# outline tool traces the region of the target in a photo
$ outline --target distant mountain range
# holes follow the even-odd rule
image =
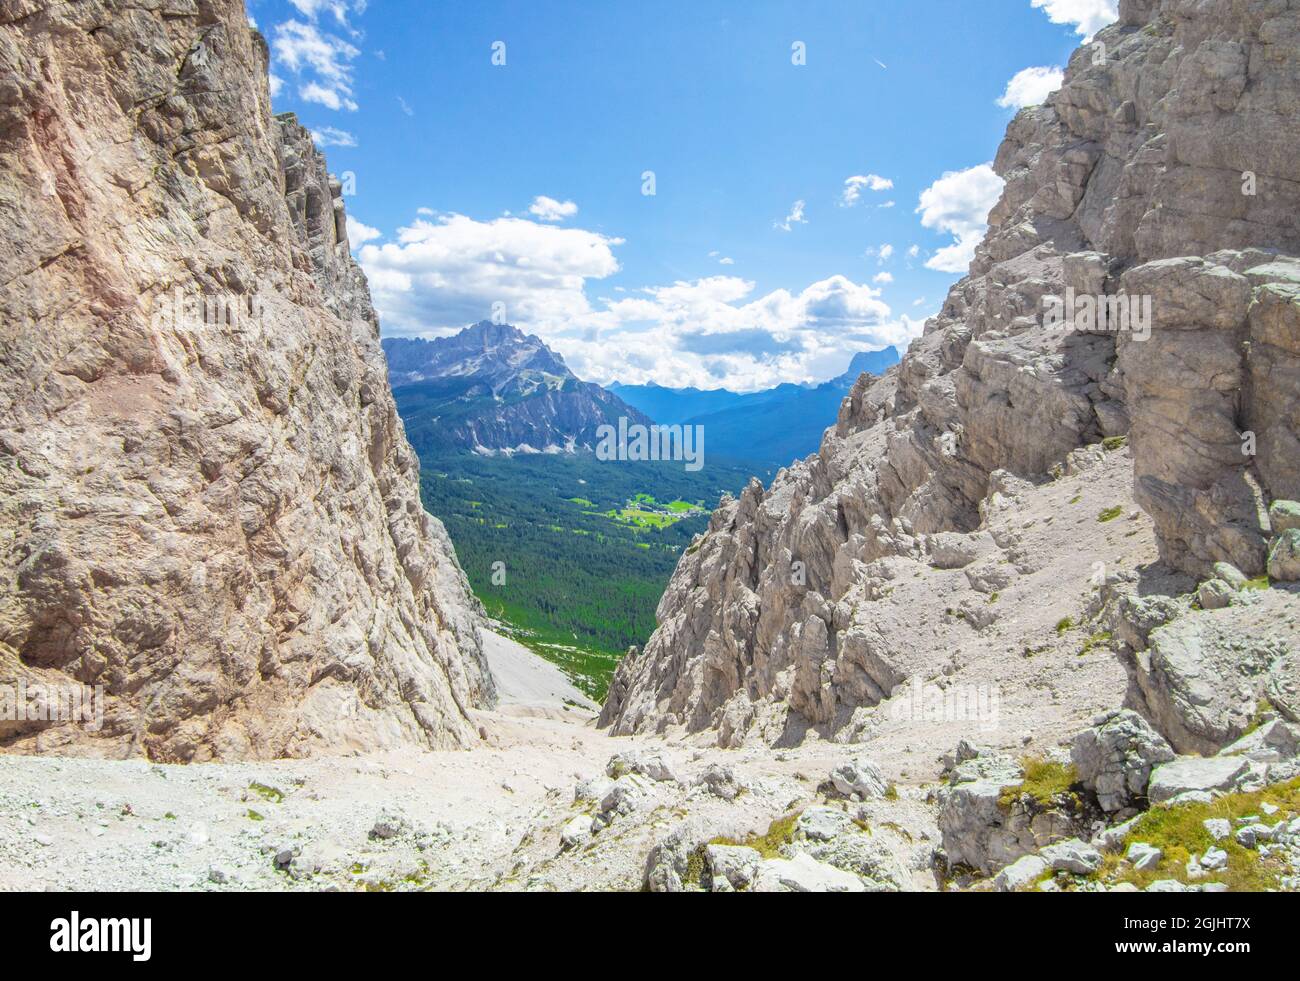
[[[539,339],[510,326],[483,321],[451,337],[438,339],[384,338],[381,342],[389,363],[390,382],[411,443],[422,454],[462,448],[485,454],[575,452],[596,447],[596,429],[603,424],[617,425],[620,417],[627,417],[630,423],[652,424],[649,418],[600,386],[577,379],[560,357]]]
[[[840,403],[863,372],[879,376],[900,361],[897,350],[891,347],[881,351],[856,353],[845,373],[817,386],[785,384],[759,392],[742,394],[725,390],[673,389],[655,385],[609,385],[608,390],[662,424],[687,424],[704,426],[706,455],[779,467],[817,452],[824,430],[835,423]]]
[[[855,354],[845,374],[816,386],[786,384],[756,393],[614,384],[606,388],[576,378],[559,355],[534,336],[511,326],[484,321],[442,339],[383,338],[394,395],[412,445],[423,454],[465,448],[482,454],[553,453],[595,449],[598,427],[626,417],[629,424],[703,425],[705,456],[767,468],[783,466],[817,451],[824,429],[834,424],[841,401],[862,373],[881,374],[900,360],[895,349]]]

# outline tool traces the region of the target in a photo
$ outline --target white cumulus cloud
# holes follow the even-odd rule
[[[726,274],[635,288],[613,285],[606,296],[594,295],[601,282],[623,272],[614,253],[622,239],[516,216],[482,221],[454,213],[416,219],[388,242],[376,243],[377,230],[349,221],[349,233],[370,283],[386,334],[443,336],[492,315],[494,304],[503,303],[507,321],[539,336],[562,354],[578,376],[604,384],[613,381],[752,390],[786,382],[820,381],[840,373],[852,352],[906,344],[922,330],[922,321],[893,316],[878,289],[835,274],[797,290],[778,289],[757,296],[755,282]]]
[[[965,273],[973,257],[975,250],[987,228],[987,216],[998,200],[1004,183],[988,162],[962,171],[947,172],[922,193],[917,211],[924,227],[955,236],[956,242],[937,251],[925,264],[927,268],[948,273]]]
[[[1052,23],[1073,25],[1077,33],[1089,41],[1101,29],[1115,22],[1118,18],[1118,0],[1031,0],[1032,6],[1045,11]]]
[[[346,225],[349,244],[354,251],[366,243],[383,237],[379,229],[367,225],[349,214],[346,219]]]
[[[620,268],[612,250],[622,240],[578,229],[562,228],[512,216],[482,222],[460,214],[442,214],[433,219],[419,218],[398,232],[397,241],[378,246],[366,245],[358,258],[369,279],[386,327],[405,333],[443,332],[491,317],[494,303],[504,303],[510,322],[560,324],[586,315],[591,311],[584,292],[585,281],[611,276]]]
[[[1028,106],[1041,105],[1051,93],[1057,91],[1062,85],[1064,73],[1060,67],[1030,67],[1019,72],[1008,82],[1004,95],[996,101],[1000,107],[1020,109]]]

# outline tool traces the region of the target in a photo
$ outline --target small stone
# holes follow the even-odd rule
[[[831,771],[830,780],[837,791],[845,797],[856,793],[863,800],[882,797],[889,787],[878,766],[868,759],[860,758],[843,764]]]
[[[299,850],[296,846],[286,845],[277,849],[275,854],[274,863],[277,868],[286,869],[291,865]]]
[[[762,856],[757,850],[742,846],[707,845],[705,849],[705,860],[711,872],[712,891],[719,892],[744,891],[752,886],[762,862]]]
[[[212,866],[208,872],[208,879],[211,883],[218,884],[224,884],[228,883],[230,879],[230,875],[227,870],[219,866]]]
[[[855,827],[851,818],[845,812],[835,808],[816,806],[806,809],[801,813],[795,827],[795,835],[815,841],[830,841]]]
[[[1095,846],[1105,852],[1117,852],[1121,850],[1125,839],[1132,830],[1139,818],[1134,817],[1120,824],[1104,829],[1095,836],[1094,841]]]
[[[410,830],[410,825],[403,817],[387,813],[383,813],[376,821],[369,833],[371,839],[389,840],[397,837]]]
[[[561,842],[564,849],[572,848],[588,840],[591,836],[594,824],[593,819],[587,815],[579,815],[567,823],[561,831]]]
[[[994,883],[995,889],[1000,892],[1012,892],[1025,888],[1049,870],[1047,862],[1038,855],[1027,855],[1001,870],[995,878]]]
[[[1256,848],[1262,843],[1272,840],[1274,829],[1262,824],[1252,824],[1238,829],[1235,835],[1235,841],[1243,847],[1250,849]]]
[[[613,787],[614,781],[602,775],[581,781],[575,785],[574,796],[575,802],[586,802],[595,803],[601,801]]]
[[[1199,861],[1200,866],[1207,871],[1217,871],[1227,867],[1228,861],[1228,857],[1227,852],[1219,848],[1211,847],[1204,854]]]
[[[1231,824],[1225,819],[1205,819],[1202,824],[1215,841],[1221,841],[1228,837],[1231,833]]]
[[[1219,562],[1212,566],[1215,578],[1225,582],[1235,590],[1239,590],[1247,584],[1248,580],[1244,574],[1232,564],[1225,562]]]
[[[1144,871],[1155,867],[1163,857],[1163,851],[1143,842],[1135,842],[1130,845],[1125,857],[1137,870]]]
[[[1169,879],[1155,881],[1147,887],[1146,892],[1161,893],[1180,893],[1189,891],[1188,887],[1177,880]]]
[[[1208,611],[1224,609],[1229,607],[1237,591],[1228,583],[1219,579],[1211,579],[1201,585],[1198,591],[1198,600],[1202,609]]]
[[[1102,865],[1102,856],[1096,848],[1076,838],[1050,845],[1040,850],[1040,856],[1045,859],[1053,870],[1062,870],[1081,875],[1089,874],[1097,870]]]
[[[1289,530],[1300,529],[1300,502],[1285,500],[1275,500],[1268,510],[1273,535],[1278,536]]]
[[[736,779],[733,769],[728,767],[715,763],[709,765],[696,779],[695,783],[705,787],[713,795],[728,801],[734,800],[739,794],[742,788]]]

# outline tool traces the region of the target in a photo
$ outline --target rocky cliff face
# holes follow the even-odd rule
[[[1077,622],[1117,596],[1185,591],[1227,561],[1252,578],[1264,573],[1272,534],[1269,503],[1300,496],[1300,261],[1300,173],[1293,147],[1300,138],[1300,10],[1267,0],[1209,4],[1178,0],[1121,0],[1120,21],[1073,55],[1061,91],[1013,120],[995,163],[1007,184],[974,263],[898,368],[881,381],[864,377],[845,402],[818,455],[724,503],[679,566],[658,609],[660,626],[643,653],[622,663],[601,719],[618,733],[715,728],[725,744],[759,731],[768,740],[789,739],[811,725],[826,734],[860,731],[873,707],[911,677],[949,682],[968,661],[985,659],[988,679],[1014,676],[1016,659],[1054,648]],[[1052,532],[1089,491],[1059,497],[1059,482],[1090,471],[1132,486],[1063,536]],[[1129,665],[1143,692],[1130,696],[1154,716],[1197,701],[1190,690],[1174,695],[1161,667]],[[1070,329],[1049,329],[1044,312],[1070,295],[1098,297],[1116,313],[1092,319],[1072,307]],[[1120,615],[1114,645],[1132,656],[1158,622]],[[1251,701],[1278,657],[1261,659],[1238,694]],[[1119,296],[1138,311],[1150,300],[1150,323],[1120,319]],[[1137,546],[1143,528],[1134,500],[1155,525],[1149,555]],[[1043,625],[1032,606],[1061,621],[1044,646]],[[1116,519],[1137,523],[1123,541],[1110,534]],[[1010,596],[1023,605],[1015,621],[1000,612]]]
[[[467,712],[495,697],[480,645],[477,608],[442,526],[420,508],[416,461],[395,410],[365,279],[349,255],[340,190],[302,126],[269,112],[266,46],[238,0],[170,0],[141,4],[18,0],[0,4],[0,400],[0,683],[103,686],[103,728],[30,718],[0,722],[0,746],[16,751],[148,756],[163,760],[266,758],[401,744],[455,748],[478,741]]]

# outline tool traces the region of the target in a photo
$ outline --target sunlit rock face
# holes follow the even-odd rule
[[[101,690],[102,725],[29,718],[0,722],[0,746],[11,751],[146,756],[161,760],[269,758],[392,746],[463,747],[480,739],[467,714],[495,698],[480,647],[478,610],[443,528],[420,505],[417,462],[396,415],[366,281],[348,252],[342,192],[302,126],[269,110],[266,46],[238,0],[140,3],[10,2],[0,18],[0,237],[0,664],[0,683]]]

